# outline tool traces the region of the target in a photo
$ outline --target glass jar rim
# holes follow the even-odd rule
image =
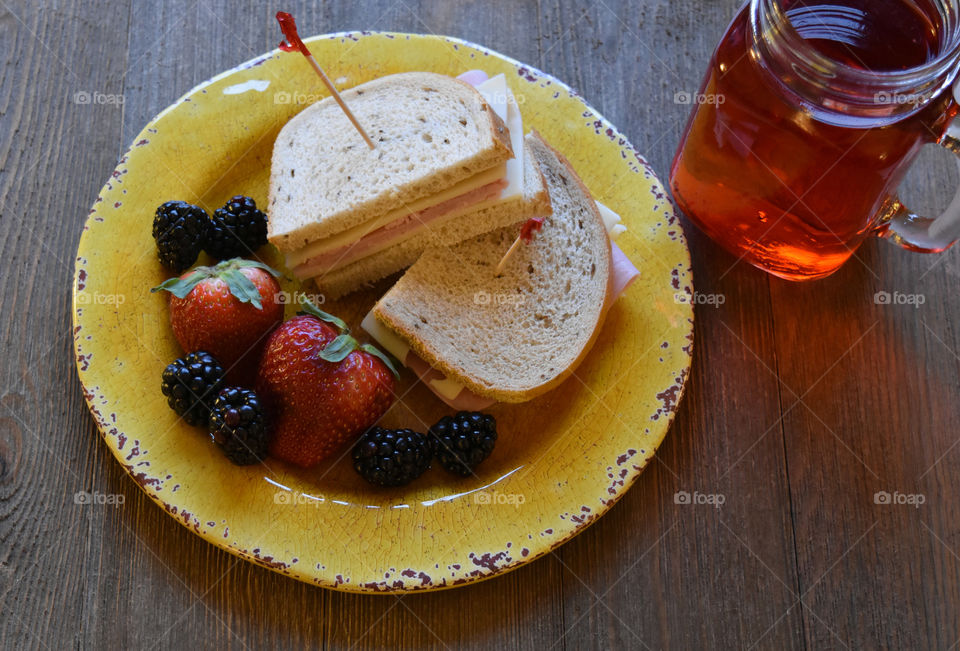
[[[757,38],[761,38],[759,13],[762,8],[772,26],[791,51],[792,57],[803,65],[828,77],[855,84],[866,85],[900,86],[912,84],[954,72],[960,63],[960,6],[953,0],[934,0],[938,5],[947,4],[952,6],[952,15],[942,15],[948,32],[944,35],[938,55],[920,65],[900,70],[874,70],[855,67],[827,56],[812,46],[799,33],[781,8],[779,0],[750,0],[751,10],[751,22]]]

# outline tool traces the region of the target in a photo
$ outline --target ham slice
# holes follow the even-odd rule
[[[410,214],[365,235],[355,242],[332,249],[314,257],[293,268],[293,273],[299,278],[309,278],[345,265],[373,254],[394,244],[412,233],[463,208],[497,198],[507,183],[506,179],[500,179],[415,213]]]
[[[420,379],[429,388],[444,402],[454,410],[479,411],[489,408],[497,401],[476,394],[464,387],[455,398],[451,399],[436,391],[430,381],[442,380],[446,377],[439,371],[435,369],[411,350],[403,361],[404,365],[411,369]],[[613,299],[610,304],[617,300],[639,275],[639,271],[630,260],[615,243],[611,242],[613,287]]]
[[[464,387],[453,400],[436,391],[430,381],[446,379],[443,373],[435,369],[411,350],[407,354],[406,358],[403,363],[419,377],[421,381],[449,406],[457,410],[472,411],[480,411],[493,405],[497,401],[477,395]]]
[[[613,288],[612,293],[614,301],[618,299],[634,281],[639,276],[640,272],[631,261],[615,243],[611,242],[613,270],[612,268],[613,282]]]
[[[458,76],[457,79],[469,84],[475,87],[480,85],[489,80],[487,73],[481,70],[470,70]]]

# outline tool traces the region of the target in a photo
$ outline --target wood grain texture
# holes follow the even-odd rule
[[[698,305],[693,375],[676,422],[656,458],[631,491],[603,519],[552,555],[498,579],[449,592],[403,597],[371,597],[318,590],[240,561],[193,536],[145,498],[106,451],[85,408],[73,366],[69,329],[70,275],[84,216],[118,156],[150,118],[194,85],[277,44],[272,8],[251,0],[95,0],[0,0],[0,248],[3,264],[0,382],[0,648],[385,648],[953,648],[960,639],[960,444],[960,253],[931,257],[903,253],[883,242],[868,242],[848,265],[830,279],[802,286],[775,280],[739,263],[688,227],[697,291],[724,297],[722,306]],[[664,179],[690,107],[674,102],[675,93],[696,91],[709,54],[739,4],[734,0],[560,2],[381,0],[307,2],[287,3],[306,33],[370,28],[448,34],[479,42],[564,79],[625,132]],[[945,205],[955,183],[951,165],[925,154],[922,167],[910,174],[904,194],[926,211]],[[875,304],[876,291],[921,294],[921,306]],[[723,497],[722,507],[677,504],[679,491]],[[120,505],[76,505],[79,490],[114,496]],[[920,506],[875,503],[880,493],[924,496]],[[80,93],[123,96],[122,106],[84,101]]]

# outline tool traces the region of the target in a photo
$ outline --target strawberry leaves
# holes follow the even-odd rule
[[[178,298],[184,298],[201,282],[207,277],[202,273],[199,267],[184,277],[174,277],[167,280],[155,287],[151,289],[152,293],[163,290],[169,291]]]
[[[263,308],[260,293],[255,284],[240,271],[244,268],[256,268],[267,272],[275,277],[281,277],[280,273],[262,262],[237,258],[221,262],[214,266],[199,266],[183,277],[170,278],[159,285],[151,289],[151,292],[168,291],[178,298],[183,299],[197,286],[206,280],[213,278],[222,279],[227,285],[231,294],[242,303],[249,303],[259,310]]]
[[[371,344],[367,343],[360,346],[360,350],[364,351],[372,355],[381,361],[391,372],[395,378],[399,378],[399,372],[389,356]]]
[[[256,268],[267,272],[276,278],[280,278],[282,274],[265,263],[255,260],[251,260],[239,258],[235,258],[220,263],[215,266],[220,267],[221,265],[228,266],[232,263],[234,265],[238,268],[244,267],[251,268]]]
[[[220,276],[227,284],[232,295],[242,303],[251,303],[258,309],[262,309],[260,293],[256,285],[238,269],[231,268],[223,271]]]
[[[340,334],[334,339],[319,353],[319,357],[324,360],[329,362],[336,363],[342,361],[352,352],[358,348],[359,344],[350,334]]]
[[[339,331],[349,333],[349,327],[343,320],[320,309],[311,301],[305,297],[301,297],[301,304],[302,308],[301,313],[308,314],[332,325]]]
[[[388,355],[369,343],[361,344],[351,335],[348,325],[342,320],[321,310],[307,298],[301,298],[302,313],[313,316],[333,325],[341,333],[335,338],[329,342],[319,354],[320,359],[333,363],[338,363],[344,360],[352,353],[357,350],[368,353],[382,362],[396,378],[399,378],[399,373],[394,363]]]
[[[371,354],[382,362],[391,372],[395,377],[399,378],[399,373],[391,359],[387,355],[371,344],[361,344],[347,332],[339,335],[333,340],[320,352],[319,357],[323,360],[333,363],[337,363],[347,358],[352,352],[359,350]]]

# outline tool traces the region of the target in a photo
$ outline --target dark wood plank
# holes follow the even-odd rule
[[[806,635],[812,646],[840,648],[850,646],[909,648],[952,648],[960,636],[956,605],[960,588],[956,473],[960,466],[960,454],[956,447],[960,409],[960,369],[957,354],[956,252],[943,260],[902,252],[882,242],[868,242],[858,254],[865,264],[852,261],[833,277],[810,286],[773,282],[777,345],[784,381],[797,395],[784,400],[785,409],[797,404],[784,418],[804,605]],[[873,299],[877,291],[922,297],[922,306],[876,304]],[[934,173],[914,190],[944,188],[956,183],[953,176]],[[891,500],[924,501],[917,505],[882,503],[889,494]]]
[[[101,545],[100,527],[112,513],[105,509],[74,504],[77,491],[105,491],[103,448],[84,409],[72,359],[69,310],[72,265],[78,234],[105,172],[115,164],[121,111],[115,103],[100,103],[123,90],[119,80],[111,79],[110,69],[123,63],[128,9],[118,3],[90,2],[87,11],[108,14],[122,26],[118,35],[105,23],[78,16],[73,2],[48,3],[42,12],[31,2],[14,1],[0,6],[0,215],[0,249],[3,255],[2,328],[3,352],[0,419],[0,591],[4,615],[0,620],[0,645],[7,647],[76,646],[82,639],[81,626],[90,604],[85,577],[98,571],[95,550]]]

